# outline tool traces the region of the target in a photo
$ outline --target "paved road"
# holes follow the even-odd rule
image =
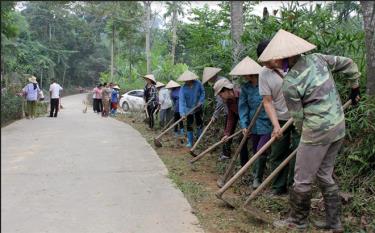
[[[33,120],[21,120],[1,129],[1,233],[45,233],[136,233],[140,232],[151,233],[185,233],[203,232],[198,223],[197,219],[191,212],[191,207],[182,194],[167,177],[167,169],[152,148],[139,133],[128,125],[110,118],[102,118],[89,109],[86,114],[82,113],[84,94],[63,98],[62,103],[64,107],[57,118],[44,117]]]

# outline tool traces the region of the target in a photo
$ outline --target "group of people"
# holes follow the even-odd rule
[[[247,56],[233,68],[229,75],[240,77],[244,83],[239,87],[226,78],[218,75],[222,69],[215,67],[205,67],[202,82],[198,80],[198,76],[189,70],[183,73],[177,80],[185,83],[181,86],[176,82],[170,81],[165,88],[170,90],[169,95],[173,102],[174,120],[187,119],[187,147],[191,147],[203,130],[202,109],[205,99],[204,83],[208,83],[213,87],[216,98],[215,110],[211,120],[215,122],[223,111],[225,118],[223,141],[233,134],[238,122],[244,136],[248,136],[252,143],[252,151],[255,155],[272,137],[276,139],[268,152],[263,153],[256,162],[252,172],[254,177],[252,185],[255,189],[261,184],[268,157],[270,158],[270,167],[272,171],[282,163],[289,154],[297,148],[296,159],[291,161],[274,179],[272,185],[272,195],[283,195],[289,192],[291,210],[288,218],[274,222],[274,226],[303,229],[307,228],[312,194],[311,187],[316,178],[325,203],[326,221],[314,223],[317,227],[331,230],[335,232],[344,232],[340,219],[341,205],[338,186],[332,177],[335,158],[341,146],[345,132],[345,120],[342,104],[332,74],[338,72],[351,83],[350,99],[355,106],[360,99],[359,84],[360,75],[357,65],[349,58],[316,53],[304,54],[316,48],[316,46],[297,36],[281,29],[271,40],[263,40],[257,47],[258,63]],[[145,98],[148,115],[152,115],[158,105],[156,82],[154,76],[150,74],[143,77],[147,83],[145,87]],[[223,146],[219,161],[231,158],[231,143],[229,139]],[[248,160],[248,150],[246,142],[240,153],[240,162],[243,167]],[[184,133],[183,121],[175,127],[176,135]],[[260,105],[261,110],[249,132],[249,125]],[[282,130],[288,119],[293,119],[293,125]],[[196,130],[194,135],[194,121]],[[151,129],[154,123],[150,123]]]
[[[93,96],[93,109],[94,113],[101,114],[102,117],[115,116],[117,112],[118,104],[120,96],[119,90],[120,90],[119,86],[111,82],[109,84],[105,82],[105,83],[101,84],[101,83],[96,86],[92,91]]]
[[[44,96],[43,92],[40,88],[35,75],[28,78],[29,83],[22,89],[22,95],[26,100],[26,112],[25,110],[26,119],[35,119],[36,115],[36,106],[38,100],[44,100]],[[51,82],[49,90],[50,98],[50,112],[49,117],[57,117],[58,113],[60,109],[60,92],[64,89],[55,81],[57,80],[52,79],[52,84]]]

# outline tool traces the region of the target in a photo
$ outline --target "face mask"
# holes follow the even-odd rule
[[[289,67],[289,62],[288,58],[284,58],[286,59],[283,59],[282,64],[282,68],[284,72],[287,72]]]

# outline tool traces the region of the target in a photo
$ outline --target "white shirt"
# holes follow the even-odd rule
[[[51,94],[51,99],[55,99],[59,98],[60,91],[64,89],[60,86],[60,85],[56,83],[52,83],[50,86],[49,92],[50,90]]]
[[[160,109],[167,109],[172,107],[172,101],[170,97],[170,93],[168,89],[164,88],[162,88],[159,92],[159,97]]]

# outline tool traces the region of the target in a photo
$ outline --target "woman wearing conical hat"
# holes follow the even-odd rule
[[[262,103],[262,98],[259,93],[258,82],[258,75],[262,67],[249,57],[245,57],[239,64],[237,64],[229,74],[232,75],[242,76],[247,81],[241,87],[241,88],[238,106],[239,110],[240,126],[243,130],[244,135],[248,135],[247,129],[258,107]],[[263,108],[262,109],[251,131],[252,149],[254,154],[265,144],[267,143],[270,138],[272,130],[271,122],[269,120]],[[253,188],[257,188],[262,181],[268,155],[266,151],[257,160],[253,169],[253,175],[254,179],[252,184]],[[240,152],[240,158],[241,166],[244,166],[248,162],[247,141]]]
[[[178,121],[180,118],[181,117],[179,111],[179,100],[180,84],[172,80],[171,80],[167,83],[166,88],[171,90],[170,96],[172,100],[173,104],[174,120],[174,122]],[[180,123],[174,127],[175,136],[177,137],[179,136],[183,137],[184,135],[184,125],[183,121],[180,121]]]
[[[181,117],[187,119],[187,134],[188,142],[186,147],[191,148],[193,145],[194,138],[193,131],[193,125],[194,121],[197,128],[196,137],[198,139],[202,131],[203,122],[202,117],[202,113],[203,113],[202,109],[205,98],[205,92],[203,86],[199,80],[197,75],[187,69],[178,79],[178,81],[182,81],[186,83],[181,87],[179,95],[179,109]],[[191,109],[197,106],[201,106],[191,114],[187,115]]]
[[[148,74],[142,77],[145,79],[146,84],[144,88],[144,98],[146,110],[148,114],[149,118],[149,122],[148,120],[150,130],[151,129],[153,129],[154,125],[154,113],[157,108],[158,104],[158,98],[157,93],[156,82],[155,78],[152,74]]]
[[[289,73],[284,76],[283,87],[283,93],[290,113],[294,120],[297,130],[301,131],[301,138],[297,152],[293,187],[290,192],[291,210],[289,218],[274,222],[275,227],[286,227],[303,229],[307,227],[311,201],[311,186],[316,177],[324,199],[326,215],[326,221],[316,226],[336,232],[344,232],[340,219],[341,211],[341,201],[339,195],[339,189],[332,176],[335,158],[342,144],[345,133],[345,120],[342,105],[333,79],[332,72],[338,72],[344,75],[351,83],[352,91],[350,97],[354,105],[359,99],[359,80],[360,74],[357,66],[350,58],[320,54],[316,53],[307,55],[302,54],[314,49],[316,46],[291,33],[280,30],[273,38],[260,57],[260,62],[268,62],[275,68],[281,68]]]
[[[29,118],[34,119],[36,116],[36,103],[38,99],[38,94],[40,91],[36,77],[32,76],[29,78],[28,79],[29,83],[22,89],[23,93],[26,98],[27,115],[26,118],[29,119]]]

